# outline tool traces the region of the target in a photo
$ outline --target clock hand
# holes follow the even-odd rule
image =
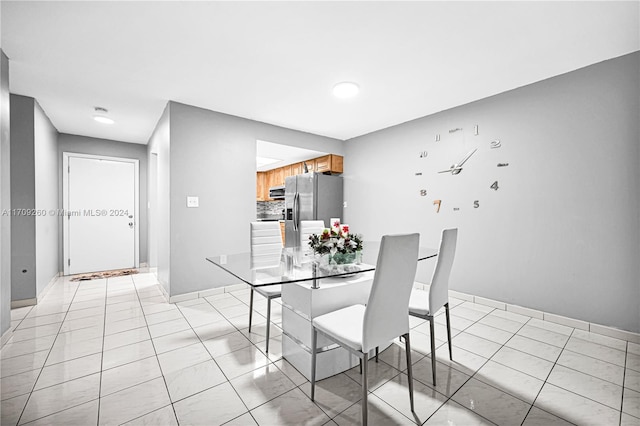
[[[453,174],[459,174],[462,169],[462,165],[477,151],[477,148],[468,153],[459,163],[452,165],[450,169],[438,172],[439,173],[446,173],[450,172]]]
[[[458,168],[462,166],[477,150],[477,148],[468,153],[462,161],[456,165],[457,167],[455,168]]]

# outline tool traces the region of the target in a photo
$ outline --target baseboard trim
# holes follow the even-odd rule
[[[449,296],[455,298],[506,311],[528,316],[552,323],[563,325],[582,330],[618,339],[640,344],[640,333],[636,333],[608,326],[598,324],[537,310],[490,299],[450,290],[449,291]],[[429,286],[415,281],[414,287],[426,290]]]
[[[13,335],[13,330],[11,326],[0,338],[0,349],[3,348],[6,343],[11,339]]]
[[[11,309],[15,309],[24,307],[37,305],[37,298],[32,298],[30,299],[24,299],[13,301],[11,301]]]
[[[58,272],[53,276],[43,290],[37,295],[36,300],[36,305],[40,299],[41,300],[42,300],[55,283],[58,279],[58,278],[62,276],[62,272]]]
[[[178,303],[187,301],[216,295],[226,293],[237,291],[247,290],[249,286],[246,284],[233,284],[235,285],[224,286],[211,289],[187,293],[179,295],[169,297],[169,303]]]

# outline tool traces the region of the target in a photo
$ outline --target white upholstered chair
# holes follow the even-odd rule
[[[450,358],[452,361],[452,349],[450,319],[448,297],[448,284],[451,270],[455,255],[457,240],[457,228],[443,230],[436,264],[428,292],[414,288],[411,293],[409,304],[409,314],[429,321],[430,325],[431,353],[433,381],[433,385],[436,386],[436,366],[434,324],[434,317],[438,310],[444,306],[446,316],[448,340],[448,346]]]
[[[310,235],[315,234],[321,234],[325,228],[324,221],[322,220],[311,220],[307,221],[300,221],[300,246],[305,254],[306,253],[312,250],[309,245],[309,239]]]
[[[268,221],[266,222],[251,222],[250,226],[251,242],[251,258],[252,266],[256,269],[263,267],[274,267],[274,259],[279,264],[281,251],[283,246],[280,225],[278,221]],[[250,298],[249,329],[251,333],[253,309],[254,292],[258,293],[267,299],[266,351],[268,353],[269,347],[270,327],[271,305],[271,300],[275,298],[281,297],[281,285],[271,285],[260,287],[251,287]]]
[[[311,400],[315,398],[315,386],[317,333],[319,333],[338,343],[360,359],[362,370],[362,424],[367,425],[367,364],[369,352],[381,345],[386,345],[396,337],[403,336],[405,340],[411,410],[414,411],[413,394],[413,383],[409,329],[408,305],[417,267],[419,240],[419,234],[407,234],[405,235],[389,235],[383,236],[370,294],[366,305],[354,305],[316,317],[312,321],[312,345]]]

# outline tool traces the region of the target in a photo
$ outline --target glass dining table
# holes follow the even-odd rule
[[[282,335],[275,338],[281,341],[282,356],[309,380],[311,373],[311,349],[312,321],[314,317],[355,304],[366,304],[374,277],[380,242],[365,241],[361,259],[358,263],[342,267],[328,266],[307,250],[300,248],[284,248],[275,252],[265,253],[258,250],[252,252],[212,256],[205,259],[252,287],[281,285],[281,320]],[[347,370],[357,365],[358,359],[344,349],[319,335],[317,342],[316,380],[320,380]],[[417,261],[423,261],[437,256],[437,249],[420,247]],[[269,355],[273,355],[274,342],[271,341]]]
[[[349,277],[362,273],[374,271],[380,247],[380,242],[365,241],[360,262],[344,267],[322,267],[316,256],[306,248],[300,247],[283,248],[278,252],[273,253],[251,252],[210,256],[206,260],[251,286],[256,287],[283,284],[309,282],[312,288],[319,288],[322,279],[332,278]],[[437,250],[432,248],[420,247],[418,261],[425,260],[437,256]]]

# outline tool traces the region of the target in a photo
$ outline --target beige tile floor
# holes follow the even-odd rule
[[[78,283],[60,278],[38,306],[12,310],[13,337],[0,352],[1,424],[62,425],[350,425],[360,423],[360,377],[357,368],[319,382],[315,404],[309,399],[310,383],[281,356],[280,304],[274,303],[271,354],[264,354],[266,301],[257,300],[252,333],[248,333],[248,289],[175,304],[165,303],[153,274],[144,274]],[[372,425],[406,424],[449,425],[493,424],[504,425],[640,425],[640,345],[451,298],[454,360],[449,362],[443,314],[437,316],[437,387],[432,387],[428,324],[412,318],[413,368],[415,379],[416,413],[409,410],[405,356],[398,342],[380,354],[380,363],[370,362],[369,418]]]

